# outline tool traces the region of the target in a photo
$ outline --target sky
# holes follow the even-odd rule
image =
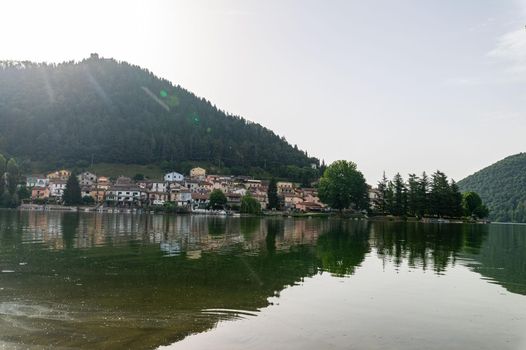
[[[500,159],[526,150],[526,0],[267,0],[75,1],[3,0],[0,15],[0,59],[58,62],[83,59],[94,53],[139,65],[209,100],[221,109],[266,126],[302,149],[328,163],[340,159],[352,160],[373,185],[385,171],[387,175],[442,171],[454,179],[459,180]]]

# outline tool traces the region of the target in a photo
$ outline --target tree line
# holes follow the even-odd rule
[[[409,174],[406,182],[398,172],[392,180],[388,180],[384,173],[382,179],[378,182],[376,196],[373,201],[373,210],[380,214],[399,216],[432,217],[449,217],[456,218],[466,216],[475,216],[479,218],[487,217],[488,211],[476,193],[468,192],[463,195],[455,181],[448,178],[446,174],[438,170],[429,177],[424,171],[420,177],[415,174]]]
[[[483,218],[488,216],[488,210],[478,195],[473,192],[461,193],[457,184],[453,179],[448,179],[446,174],[438,170],[429,177],[424,171],[421,176],[410,173],[406,182],[398,172],[391,181],[384,175],[378,183],[376,190],[372,190],[375,195],[371,203],[369,196],[369,188],[363,175],[357,168],[355,163],[343,160],[337,160],[327,167],[319,181],[318,192],[320,200],[331,208],[341,212],[346,209],[351,209],[372,214],[401,216],[428,217],[446,217],[457,218],[465,216]]]

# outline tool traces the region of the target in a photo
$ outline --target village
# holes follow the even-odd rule
[[[210,194],[215,190],[219,190],[225,194],[227,201],[225,208],[234,211],[239,210],[242,197],[246,195],[253,196],[264,210],[268,207],[268,191],[270,181],[255,179],[248,176],[210,175],[201,167],[192,168],[187,176],[174,171],[165,174],[163,179],[140,179],[121,176],[115,179],[85,171],[77,175],[78,181],[81,188],[81,195],[86,209],[102,211],[112,211],[162,208],[168,205],[174,206],[184,212],[206,212],[209,207]],[[62,197],[66,188],[67,179],[72,175],[69,170],[62,169],[48,174],[25,175],[25,183],[31,194],[30,199],[24,201],[22,208],[28,209],[40,207],[46,207],[59,208],[63,203]],[[316,188],[302,188],[293,182],[277,181],[276,188],[281,211],[294,212],[319,212],[325,210],[325,205],[321,203]]]

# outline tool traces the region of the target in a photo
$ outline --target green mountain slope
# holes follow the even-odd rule
[[[90,163],[163,164],[176,170],[185,162],[215,165],[233,173],[263,173],[300,180],[304,177],[314,177],[310,164],[319,162],[268,129],[237,116],[228,115],[207,101],[168,81],[157,77],[145,69],[125,63],[92,55],[88,60],[58,64],[39,64],[28,62],[0,62],[0,152],[8,155],[56,166],[71,166]]]
[[[475,173],[457,183],[462,191],[475,191],[479,194],[490,210],[490,219],[495,221],[512,222],[526,222],[526,153],[519,153],[508,157]]]

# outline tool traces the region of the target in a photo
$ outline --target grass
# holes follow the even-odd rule
[[[154,180],[158,180],[163,179],[164,173],[160,167],[156,165],[121,164],[98,163],[87,169],[89,171],[94,173],[98,176],[103,176],[112,177],[116,178],[120,176],[125,176],[132,177],[137,174],[143,174],[147,178]]]

